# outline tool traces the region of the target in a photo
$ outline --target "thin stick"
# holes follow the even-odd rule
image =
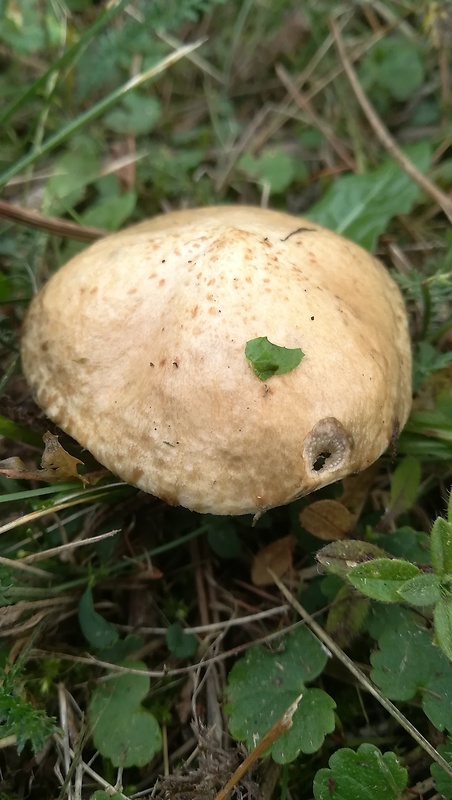
[[[397,161],[404,170],[418,185],[426,193],[439,205],[448,218],[452,223],[452,199],[417,169],[410,159],[404,154],[377,114],[367,97],[360,84],[355,70],[346,52],[343,39],[335,20],[330,16],[329,24],[334,38],[340,61],[360,106],[367,118],[375,134],[391,156]]]
[[[94,241],[107,235],[107,231],[102,229],[88,226],[82,226],[76,223],[58,218],[44,215],[34,210],[26,209],[3,200],[0,200],[0,218],[7,219],[17,223],[48,232],[57,235],[81,241]]]
[[[441,766],[448,775],[452,777],[452,768],[428,741],[389,699],[388,700],[332,639],[301,605],[269,567],[269,573],[285,598],[298,613],[325,647],[340,660],[343,664],[354,676],[377,700],[429,755],[435,761]]]

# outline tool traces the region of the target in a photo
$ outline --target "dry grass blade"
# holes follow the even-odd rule
[[[387,151],[400,165],[411,178],[419,185],[421,189],[433,199],[443,211],[452,223],[452,199],[417,169],[410,159],[404,154],[379,117],[362,88],[355,70],[347,54],[342,36],[335,20],[331,16],[330,23],[340,61],[358,102],[375,134]]]

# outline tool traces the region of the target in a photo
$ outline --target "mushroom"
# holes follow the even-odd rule
[[[218,514],[256,514],[292,501],[372,464],[395,438],[408,417],[411,401],[411,358],[407,320],[401,294],[383,265],[354,243],[310,221],[276,211],[242,206],[218,207],[170,212],[101,239],[61,267],[32,301],[24,323],[22,354],[23,369],[37,403],[53,421],[91,452],[109,470],[144,491],[196,511]],[[247,342],[262,336],[281,348],[301,348],[304,355],[298,367],[260,381],[245,354]]]

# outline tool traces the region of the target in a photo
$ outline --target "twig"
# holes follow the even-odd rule
[[[417,169],[410,159],[404,154],[379,117],[367,97],[360,84],[355,70],[347,54],[342,36],[335,20],[331,16],[329,22],[341,64],[362,110],[366,116],[375,134],[391,156],[397,161],[404,170],[420,187],[426,193],[439,205],[448,218],[452,223],[452,199]]]
[[[452,778],[452,767],[390,700],[387,699],[323,629],[301,605],[271,569],[267,568],[269,573],[285,598],[298,613],[321,642],[351,673],[377,700],[385,709],[412,737],[444,770]]]
[[[44,215],[34,210],[26,209],[0,199],[0,218],[8,219],[19,224],[45,231],[53,234],[81,241],[95,241],[102,237],[106,236],[108,232],[102,229],[88,226],[82,226],[70,221],[54,217]]]

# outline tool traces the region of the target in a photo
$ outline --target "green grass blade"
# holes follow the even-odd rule
[[[41,75],[21,94],[9,104],[0,116],[0,128],[7,124],[16,111],[25,106],[28,101],[35,96],[40,89],[45,86],[50,76],[55,72],[63,69],[68,66],[77,59],[99,32],[128,4],[129,0],[118,0],[113,5],[99,15],[93,24],[83,32],[79,39],[68,48],[59,59],[52,63],[48,69]]]
[[[131,90],[150,80],[181,59],[199,47],[204,42],[202,40],[195,43],[183,46],[167,56],[148,70],[136,76],[111,93],[67,125],[21,159],[0,177],[0,188],[4,187],[11,179],[32,165],[44,155],[49,153],[64,142],[89,123],[108,110]]]
[[[22,442],[42,449],[43,445],[42,436],[13,422],[4,416],[0,416],[0,435],[13,440]]]

